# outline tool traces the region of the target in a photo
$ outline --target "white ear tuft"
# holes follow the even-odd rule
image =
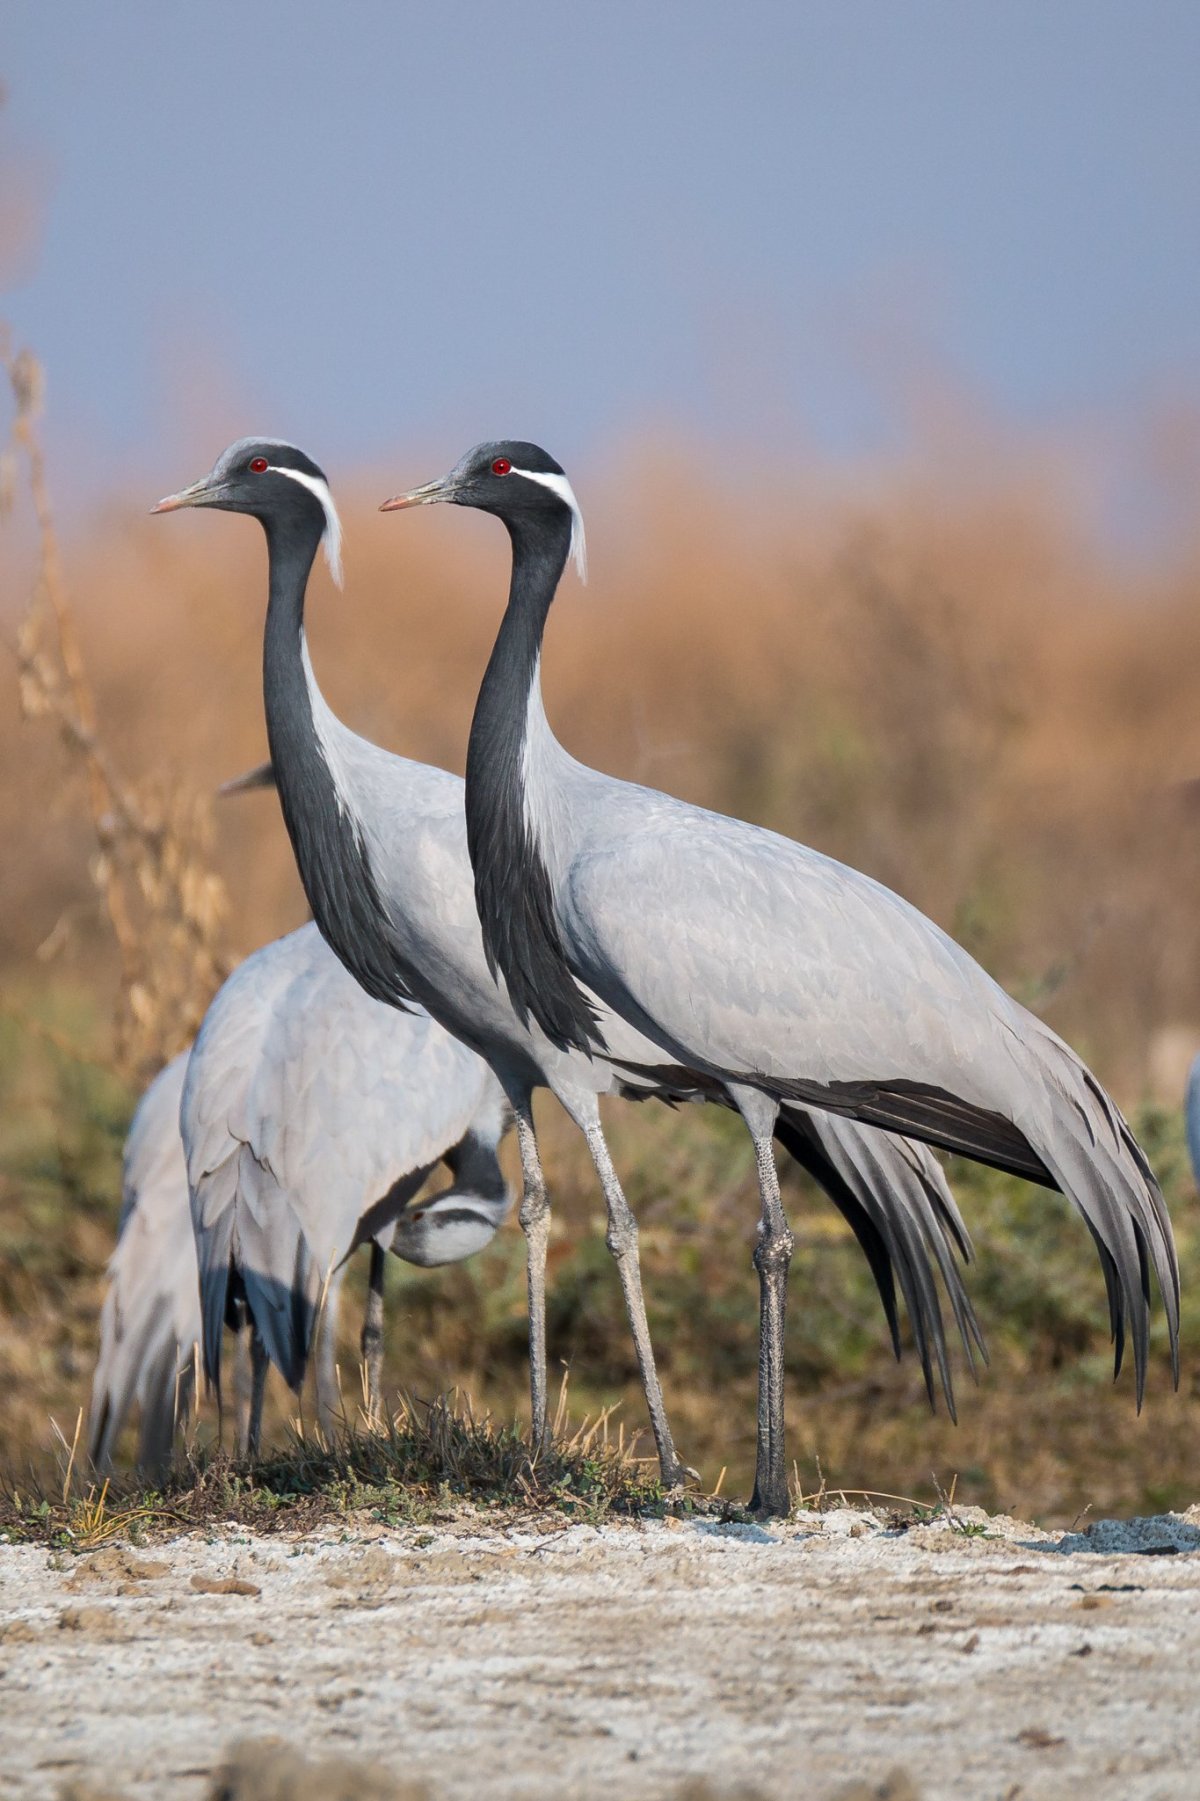
[[[327,526],[322,538],[322,547],[331,576],[335,584],[340,590],[343,586],[342,541],[342,531],[340,518],[331,502],[327,515]]]
[[[577,505],[573,509],[573,520],[571,542],[571,556],[574,562],[578,577],[582,584],[587,585],[588,575],[586,539],[582,515]]]
[[[319,478],[297,470],[271,465],[272,472],[281,474],[307,488],[319,501],[325,514],[326,524],[322,537],[322,547],[332,578],[340,589],[343,583],[342,556],[342,525],[328,484]]]
[[[570,509],[572,516],[572,528],[570,544],[570,554],[581,582],[587,584],[587,557],[585,532],[582,512],[569,480],[562,474],[535,472],[514,467],[511,473],[538,483],[557,495]]]

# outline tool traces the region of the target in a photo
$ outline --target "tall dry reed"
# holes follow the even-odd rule
[[[5,503],[12,508],[21,476],[36,527],[36,548],[31,595],[18,624],[13,648],[21,717],[53,726],[61,752],[56,805],[82,788],[82,815],[92,842],[85,866],[94,901],[75,899],[60,908],[35,953],[46,964],[74,951],[81,919],[106,921],[116,953],[119,975],[112,994],[113,1033],[106,1057],[118,1075],[143,1081],[193,1037],[212,994],[230,967],[220,941],[227,909],[224,883],[211,866],[212,804],[165,769],[150,765],[132,780],[124,775],[105,735],[104,705],[96,696],[67,591],[38,428],[44,385],[42,369],[31,351],[14,352],[6,339],[1,349],[13,401]],[[31,836],[43,831],[49,797],[13,784],[28,809],[27,828]]]

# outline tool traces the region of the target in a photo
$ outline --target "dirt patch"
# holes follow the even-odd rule
[[[237,1577],[216,1578],[203,1575],[193,1575],[190,1581],[190,1587],[197,1593],[208,1595],[230,1595],[254,1598],[260,1598],[262,1591],[259,1585]]]
[[[137,1593],[138,1585],[171,1575],[171,1564],[161,1559],[148,1559],[138,1556],[124,1547],[113,1546],[67,1562],[62,1566],[71,1572],[66,1586],[70,1592],[86,1592],[96,1584],[115,1584],[119,1593]]]
[[[854,1782],[838,1790],[832,1801],[922,1801],[917,1788],[906,1772],[902,1770],[894,1770],[879,1783],[873,1784]]]
[[[59,1616],[58,1623],[60,1630],[104,1640],[119,1640],[128,1636],[130,1623],[126,1618],[117,1614],[111,1607],[73,1605],[64,1609]]]
[[[338,1756],[308,1760],[279,1741],[267,1741],[237,1746],[217,1774],[210,1793],[210,1801],[433,1801],[431,1790],[424,1782],[401,1780],[381,1765]]]
[[[233,1529],[156,1546],[154,1577],[133,1578],[118,1556],[73,1561],[30,1547],[0,1547],[6,1632],[0,1645],[0,1743],[8,1795],[39,1800],[90,1780],[134,1801],[353,1794],[463,1801],[783,1801],[801,1793],[818,1801],[959,1801],[964,1794],[1050,1801],[1085,1791],[1091,1801],[1168,1801],[1193,1795],[1200,1736],[1192,1673],[1200,1660],[1200,1555],[1191,1549],[1200,1516],[1170,1516],[1055,1535],[970,1510],[902,1532],[867,1514],[804,1515],[779,1527],[652,1521],[536,1530],[465,1517],[435,1528],[261,1539]],[[345,1760],[367,1768],[341,1789]],[[82,1579],[98,1599],[71,1598]]]

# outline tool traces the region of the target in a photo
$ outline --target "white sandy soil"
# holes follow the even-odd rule
[[[254,1539],[232,1529],[135,1550],[112,1548],[82,1558],[0,1545],[0,1794],[54,1797],[80,1778],[131,1797],[199,1799],[232,1741],[274,1734],[307,1753],[379,1759],[402,1777],[425,1777],[437,1798],[673,1798],[687,1778],[705,1777],[713,1795],[832,1798],[847,1783],[883,1784],[888,1774],[923,1801],[1192,1801],[1200,1788],[1200,1511],[1055,1535],[968,1509],[946,1523],[895,1533],[860,1512],[807,1515],[776,1529],[672,1521],[568,1528],[543,1522],[487,1530],[476,1515],[444,1526]]]

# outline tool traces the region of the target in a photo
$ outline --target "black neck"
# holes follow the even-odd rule
[[[269,519],[263,521],[268,547],[269,595],[264,638],[263,685],[268,740],[284,815],[298,860],[301,852],[294,818],[303,811],[305,791],[319,786],[320,772],[324,767],[317,740],[311,698],[305,678],[302,653],[307,582],[320,544],[321,529],[306,524],[281,526]]]
[[[466,773],[466,820],[477,902],[489,967],[503,974],[514,1010],[526,1025],[531,1015],[554,1044],[587,1052],[603,1048],[594,1011],[571,975],[555,916],[549,875],[526,816],[522,763],[531,691],[538,680],[538,666],[547,617],[569,553],[572,521],[565,507],[561,513],[542,514],[534,521],[506,522],[512,543],[512,571],[508,604],[478,696],[469,740]]]
[[[480,787],[486,789],[487,769],[519,767],[530,694],[536,680],[547,618],[569,553],[570,531],[552,517],[531,528],[525,521],[515,525],[506,521],[512,545],[512,568],[507,606],[478,695],[468,746],[467,781],[470,786],[473,762]]]
[[[411,998],[389,952],[389,924],[357,822],[351,811],[352,796],[340,793],[320,742],[303,656],[306,586],[324,529],[324,518],[281,524],[265,520],[269,565],[269,596],[264,641],[263,683],[268,741],[282,810],[303,885],[318,928],[338,957],[372,997],[398,1005]]]
[[[276,667],[272,652],[281,649],[285,639],[298,638],[303,629],[307,584],[322,538],[323,522],[305,520],[281,524],[268,517],[263,523],[268,549],[269,594],[266,632],[267,662]]]

